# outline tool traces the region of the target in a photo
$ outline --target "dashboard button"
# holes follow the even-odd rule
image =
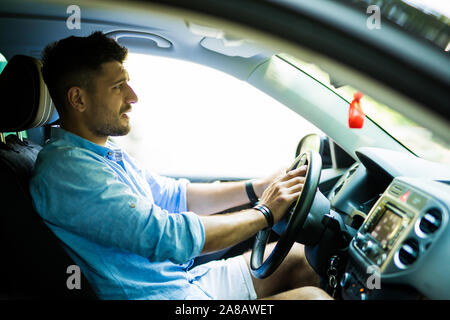
[[[418,194],[418,193],[413,192],[408,198],[407,203],[417,209],[420,210],[424,207],[427,201],[427,198]]]

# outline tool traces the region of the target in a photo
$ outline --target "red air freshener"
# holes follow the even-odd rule
[[[364,95],[360,92],[356,92],[354,95],[354,99],[353,100],[350,104],[348,121],[349,125],[349,128],[361,128],[363,127],[365,115],[361,107],[360,100],[363,96]]]

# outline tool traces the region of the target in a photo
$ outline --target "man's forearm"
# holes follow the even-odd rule
[[[223,211],[227,209],[245,204],[249,202],[245,189],[245,185],[246,181],[238,181],[236,182],[210,183],[192,183],[187,186],[187,198],[188,210],[201,215],[207,215]],[[254,180],[253,184],[256,195],[260,197],[265,187],[263,180]]]
[[[202,216],[200,217],[205,229],[205,244],[202,252],[205,253],[220,250],[232,246],[249,238],[268,225],[267,221],[263,214],[257,210],[253,209],[247,209],[236,213],[206,216]]]
[[[306,166],[302,166],[278,177],[265,189],[260,199],[261,204],[264,206],[265,210],[261,211],[253,208],[234,213],[208,216],[199,216],[202,222],[205,230],[205,244],[202,252],[209,252],[219,250],[231,246],[247,239],[255,234],[260,230],[279,221],[288,209],[291,204],[300,196],[303,186],[305,178]],[[243,181],[241,185],[241,199],[246,198],[245,185]]]

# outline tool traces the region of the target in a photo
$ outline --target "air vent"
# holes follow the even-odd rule
[[[347,178],[351,176],[357,169],[359,165],[359,163],[354,164],[351,168],[350,168]]]
[[[338,185],[338,187],[336,187],[334,191],[334,195],[338,194],[338,193],[343,186],[343,185],[345,181],[343,180],[341,184]]]
[[[399,253],[399,260],[402,264],[406,266],[410,265],[416,261],[419,255],[419,245],[416,239],[409,239],[408,240],[404,242],[400,248]]]
[[[405,187],[397,184],[395,184],[391,186],[389,190],[391,193],[397,196],[400,196],[405,193]]]
[[[346,182],[357,169],[359,165],[359,163],[354,163],[356,164],[353,164],[345,174],[345,175],[341,180],[338,186],[336,186],[330,198],[331,201],[339,192]]]
[[[428,235],[434,233],[440,226],[442,221],[442,217],[441,212],[437,209],[431,209],[422,217],[420,221],[419,228],[424,234]]]

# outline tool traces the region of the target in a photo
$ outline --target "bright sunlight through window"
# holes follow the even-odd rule
[[[139,99],[130,115],[132,130],[127,136],[112,138],[144,166],[162,175],[182,177],[216,178],[220,177],[237,178],[246,178],[263,176],[291,163],[294,159],[296,147],[301,138],[308,133],[321,133],[318,129],[282,104],[243,81],[211,68],[179,60],[130,53],[125,64],[130,76],[130,85],[136,93]]]

